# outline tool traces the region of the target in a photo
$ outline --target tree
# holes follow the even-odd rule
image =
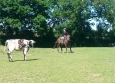
[[[24,35],[26,31],[36,32],[39,35],[45,35],[43,34],[47,33],[47,29],[46,20],[48,17],[48,13],[47,15],[46,9],[47,11],[50,5],[48,2],[48,0],[0,0],[0,22],[4,25],[0,25],[3,27],[4,33],[6,33],[6,35],[10,34],[11,33],[20,34]],[[8,31],[10,26],[10,29],[11,27],[12,32]],[[27,35],[30,33],[25,34]]]
[[[107,1],[103,0],[67,0],[69,1],[61,0],[50,0],[50,1],[52,4],[52,6],[50,10],[51,10],[50,14],[51,18],[50,22],[53,24],[53,28],[55,28],[56,29],[58,34],[60,34],[62,29],[62,28],[66,27],[68,29],[72,36],[74,41],[75,41],[74,43],[78,44],[78,43],[82,44],[82,45],[86,43],[86,44],[90,42],[86,40],[93,40],[95,43],[97,40],[98,39],[94,39],[98,36],[95,34],[104,34],[100,36],[102,36],[107,34],[109,33],[103,33],[106,32],[108,28],[112,25],[114,26],[114,9],[115,9],[114,5],[115,1],[113,0],[105,0]],[[97,31],[93,31],[91,27],[90,26],[90,22],[89,24],[88,19],[92,19],[90,18],[97,18],[97,20],[102,19],[104,19],[102,23],[100,20],[98,27],[97,25],[98,29]],[[106,19],[110,24],[110,26],[108,26],[105,22]],[[91,11],[94,10],[94,12]]]

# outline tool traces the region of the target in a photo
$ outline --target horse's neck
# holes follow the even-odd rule
[[[65,40],[68,40],[68,38],[69,37],[65,36]]]
[[[67,36],[65,36],[65,40],[67,40]]]

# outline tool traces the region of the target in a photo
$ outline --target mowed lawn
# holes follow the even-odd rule
[[[115,48],[113,47],[80,47],[72,48],[73,52],[74,53],[59,53],[58,54],[57,49],[47,48],[31,48],[27,54],[27,61],[23,61],[23,55],[22,51],[14,51],[12,54],[14,61],[15,62],[9,62],[7,57],[6,53],[3,52],[4,48],[4,46],[0,46],[0,83],[115,83]]]

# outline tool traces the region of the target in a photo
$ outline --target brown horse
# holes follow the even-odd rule
[[[64,41],[60,38],[62,37],[60,37],[56,40],[54,48],[57,46],[57,50],[59,53],[59,46],[61,49],[61,51],[63,51],[62,47],[65,46],[66,50],[66,54],[68,52],[67,49],[68,46],[70,49],[70,51],[72,54],[71,45],[70,35],[66,35],[68,36],[65,36]]]

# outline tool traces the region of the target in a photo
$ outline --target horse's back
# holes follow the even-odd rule
[[[58,37],[55,43],[59,43],[61,41],[60,37]]]

